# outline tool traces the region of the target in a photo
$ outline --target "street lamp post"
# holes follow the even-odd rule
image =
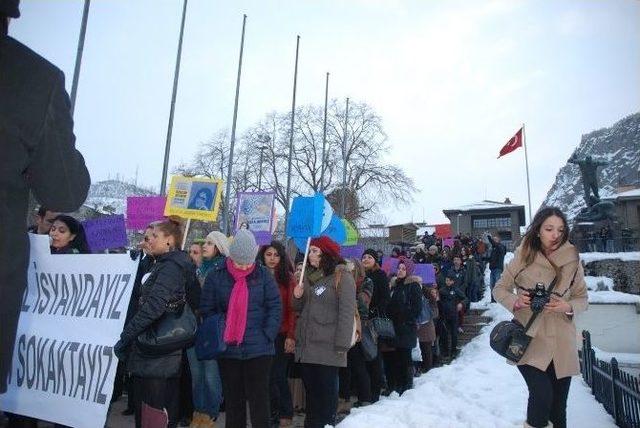
[[[261,185],[263,170],[263,151],[269,147],[264,145],[259,147],[260,152],[259,161],[259,166],[258,187],[258,191],[261,191]]]
[[[457,218],[457,234],[460,235],[460,217],[463,215],[460,213],[458,213]]]

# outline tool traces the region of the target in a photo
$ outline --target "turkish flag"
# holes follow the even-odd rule
[[[507,144],[501,148],[498,158],[510,153],[523,145],[523,127],[507,142]]]

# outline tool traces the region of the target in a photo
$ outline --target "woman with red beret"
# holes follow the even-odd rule
[[[347,366],[347,353],[352,345],[356,304],[354,279],[347,270],[344,261],[340,255],[340,246],[329,238],[323,236],[311,240],[307,264],[302,284],[296,285],[292,303],[294,310],[300,314],[296,327],[296,341],[295,360],[302,364],[302,377],[306,392],[306,411],[305,428],[321,428],[327,425],[335,425],[335,421],[338,398],[338,368]]]

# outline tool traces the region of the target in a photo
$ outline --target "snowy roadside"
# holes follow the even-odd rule
[[[510,319],[510,313],[497,304],[488,304],[489,310],[484,314],[493,318],[491,325],[484,327],[481,335],[465,346],[458,358],[449,365],[435,369],[415,380],[415,387],[400,397],[395,393],[370,406],[353,409],[350,415],[337,426],[341,428],[392,427],[396,428],[463,427],[522,427],[526,412],[527,390],[524,382],[516,368],[509,365],[489,347],[489,331],[499,321]],[[616,426],[612,418],[594,398],[580,376],[575,376],[572,381],[568,404],[568,426],[607,428]]]

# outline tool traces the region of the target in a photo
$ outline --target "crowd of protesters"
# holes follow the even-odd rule
[[[485,269],[489,268],[492,288],[501,275],[506,249],[497,236],[456,236],[451,247],[434,235],[425,234],[420,243],[407,251],[395,247],[387,257],[377,249],[367,249],[359,259],[342,259],[340,246],[327,237],[311,239],[306,266],[302,266],[303,254],[298,252],[296,270],[282,242],[276,241],[259,248],[251,231],[240,229],[233,238],[215,231],[181,251],[183,227],[179,218],[170,218],[149,224],[137,251],[130,252],[139,264],[125,325],[114,352],[121,361],[114,388],[113,402],[127,390],[128,402],[123,414],[135,416],[136,426],[142,426],[142,404],[167,410],[168,426],[214,427],[220,412],[225,411],[225,427],[246,427],[248,407],[252,427],[292,427],[295,410],[305,412],[305,427],[323,427],[337,422],[354,407],[366,406],[393,392],[400,394],[413,387],[413,378],[453,358],[459,353],[458,340],[470,303],[482,299]],[[170,303],[178,301],[193,308],[199,323],[218,312],[227,316],[224,337],[227,349],[215,359],[200,359],[192,345],[163,355],[148,355],[138,347],[135,339],[161,317]],[[82,224],[72,217],[40,207],[29,232],[49,235],[52,254],[89,254]],[[415,273],[417,264],[433,264],[436,281],[428,283]],[[378,335],[376,320],[384,320],[392,326],[393,337]],[[11,415],[22,426],[35,426],[36,420]],[[397,258],[393,271],[383,270],[384,258]],[[297,379],[305,388],[295,388]]]

